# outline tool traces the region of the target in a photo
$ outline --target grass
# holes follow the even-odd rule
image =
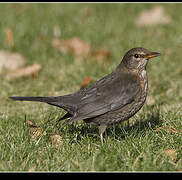
[[[181,37],[181,25],[182,19],[181,12],[182,4],[161,4],[164,8],[166,13],[171,16],[172,22],[167,25],[156,25],[149,27],[139,27],[134,24],[136,18],[142,10],[150,9],[158,4],[153,3],[131,4],[83,4],[66,3],[60,4],[8,4],[0,4],[0,48],[13,52],[18,52],[26,58],[28,64],[38,63],[42,65],[42,72],[36,78],[22,78],[9,81],[0,76],[1,86],[0,105],[0,171],[123,171],[182,171],[181,139],[182,123],[182,97],[181,88],[182,84]],[[154,105],[144,105],[140,112],[130,119],[130,127],[125,123],[108,128],[104,136],[104,146],[101,145],[97,127],[80,122],[75,124],[62,125],[62,123],[57,124],[58,118],[64,114],[63,110],[42,103],[24,102],[13,102],[7,98],[14,95],[31,96],[48,96],[49,92],[56,92],[60,95],[71,93],[77,91],[84,77],[89,76],[95,81],[112,71],[119,63],[124,53],[131,48],[141,46],[153,51],[162,52],[162,57],[152,60],[147,67],[149,82],[149,96],[156,100]],[[55,25],[61,29],[61,38],[66,39],[78,37],[85,42],[89,42],[94,50],[105,46],[111,54],[109,66],[88,58],[78,61],[72,53],[64,54],[52,48],[51,43],[54,38],[54,31]],[[27,119],[46,131],[46,135],[41,135],[33,139],[30,133]],[[12,48],[8,46],[5,39],[5,30],[8,26],[13,30],[15,44]],[[55,134],[59,134],[63,140],[57,148],[50,138]],[[169,149],[175,150],[175,160],[163,152]],[[158,127],[167,127],[168,130],[162,129],[156,132]],[[171,132],[172,127],[179,133]],[[90,11],[90,15],[86,16],[86,11]]]

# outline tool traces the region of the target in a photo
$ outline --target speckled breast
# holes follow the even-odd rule
[[[126,105],[122,108],[115,111],[109,112],[105,114],[98,116],[89,120],[85,120],[85,122],[88,122],[92,124],[98,125],[103,124],[110,125],[112,124],[121,122],[127,120],[140,110],[144,104],[147,96],[148,88],[148,83],[146,71],[141,71],[143,72],[139,73],[141,83],[141,89],[135,100],[130,104]]]

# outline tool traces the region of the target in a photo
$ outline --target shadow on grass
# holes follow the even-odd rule
[[[113,135],[113,131],[114,132],[114,136],[117,140],[119,138],[123,138],[123,139],[129,134],[135,134],[135,135],[139,133],[141,131],[144,136],[148,131],[151,131],[151,129],[155,129],[156,126],[160,126],[162,123],[161,119],[160,118],[160,113],[159,109],[155,109],[155,108],[152,110],[147,112],[147,114],[143,115],[144,117],[141,116],[140,120],[136,120],[136,122],[132,125],[126,126],[126,125],[121,127],[120,125],[118,126],[113,126],[112,128],[108,129],[107,135]]]
[[[142,132],[144,135],[149,131],[157,126],[161,125],[162,123],[162,121],[160,119],[160,113],[158,108],[154,108],[154,106],[152,110],[152,107],[148,112],[147,110],[147,114],[141,115],[141,119],[143,120],[138,120],[131,126],[127,126],[122,123],[114,125],[111,126],[106,129],[104,136],[108,136],[113,137],[116,139],[124,139],[128,134],[132,134],[134,133],[135,135],[142,131]],[[87,137],[97,141],[100,139],[98,132],[98,127],[87,123],[69,123],[71,124],[67,124],[65,127],[61,127],[62,125],[59,126],[61,132],[68,134],[72,137],[72,136],[76,137],[77,142],[78,141],[82,139],[83,137]]]

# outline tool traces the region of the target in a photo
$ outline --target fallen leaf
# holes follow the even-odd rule
[[[72,52],[74,55],[79,56],[88,56],[90,54],[91,48],[89,44],[90,43],[83,42],[85,41],[80,40],[80,38],[76,37],[74,37],[68,40],[64,40],[54,39],[52,43],[53,48],[60,50],[64,53]]]
[[[24,66],[26,61],[25,60],[25,59],[21,54],[17,53],[12,53],[8,51],[4,50],[0,50],[0,72],[2,72],[3,68],[7,69],[8,70],[14,70],[16,69]]]
[[[80,89],[84,88],[90,84],[91,80],[92,79],[88,76],[85,76],[81,83],[80,88]]]
[[[21,68],[10,71],[6,74],[5,73],[5,78],[7,79],[11,79],[23,77],[33,77],[35,76],[40,72],[41,68],[42,68],[40,64],[35,64]]]
[[[155,104],[155,100],[152,96],[148,96],[146,100],[146,104],[149,106],[153,106]]]
[[[107,48],[101,48],[100,50],[93,52],[91,52],[91,56],[96,58],[96,60],[100,61],[104,59],[105,58],[109,58],[110,57],[110,53]]]
[[[61,143],[62,145],[63,140],[61,136],[57,134],[56,135],[52,135],[51,138],[52,144],[54,144],[57,148]]]
[[[176,161],[177,157],[177,151],[176,153],[175,149],[167,149],[162,152],[166,157],[167,157],[174,162]]]
[[[27,120],[28,125],[31,127],[39,127],[35,125],[30,121],[30,120]]]
[[[29,131],[32,138],[33,139],[35,139],[41,135],[41,134],[46,135],[47,134],[45,130],[43,133],[43,130],[39,127],[38,126],[33,124],[29,119],[27,122],[30,127]]]
[[[41,135],[42,133],[42,129],[37,127],[31,127],[30,130],[30,134],[33,139],[35,139]]]
[[[149,26],[159,24],[167,24],[171,23],[171,17],[166,15],[165,16],[164,9],[163,7],[158,5],[158,6],[155,7],[150,10],[146,10],[142,11],[136,20],[136,25],[141,26]]]
[[[6,41],[9,47],[13,47],[14,45],[14,38],[12,29],[8,27],[8,29],[7,27],[5,31],[6,37]]]
[[[37,127],[30,127],[30,134],[33,140],[34,139],[35,139],[41,135],[45,135],[44,136],[47,134],[45,130],[44,132],[41,128]]]
[[[161,132],[159,131],[164,130],[167,132],[171,132],[175,134],[178,133],[182,132],[181,131],[174,128],[168,127],[167,127],[161,126],[163,127],[159,127],[153,131],[157,132]]]

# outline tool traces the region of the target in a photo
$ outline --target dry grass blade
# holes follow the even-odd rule
[[[178,133],[182,132],[181,131],[174,128],[168,127],[167,127],[161,126],[163,127],[159,127],[153,131],[157,132],[161,132],[159,131],[163,130],[167,132],[171,132],[175,134]]]

